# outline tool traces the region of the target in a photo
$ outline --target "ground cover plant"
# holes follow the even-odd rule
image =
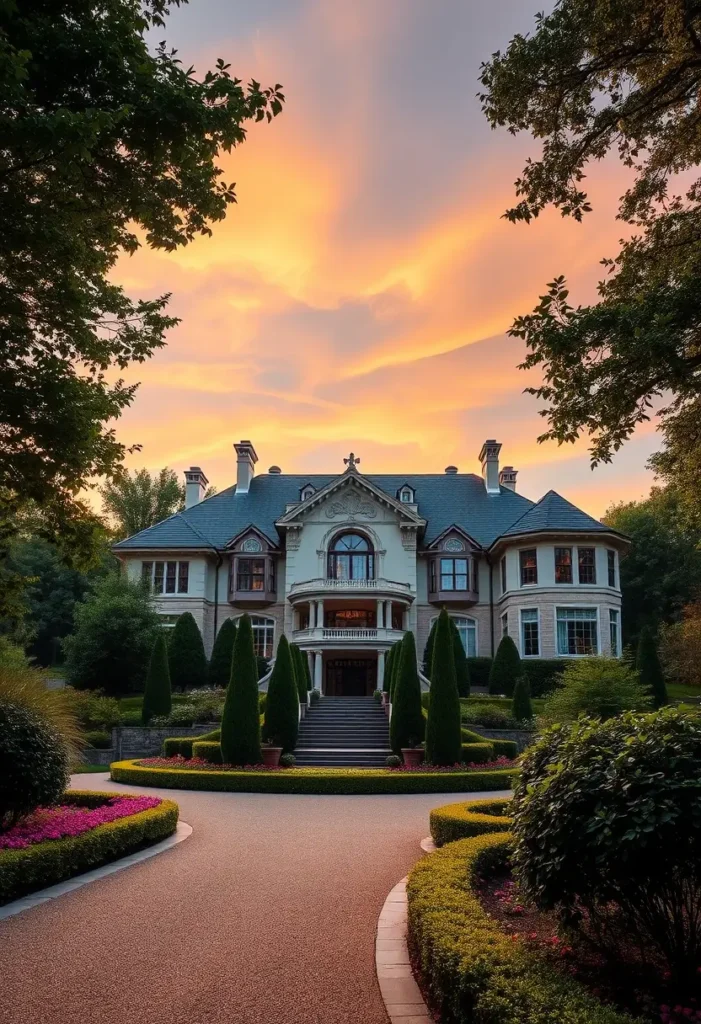
[[[74,803],[70,804],[60,803],[51,807],[39,807],[13,826],[0,834],[0,849],[22,849],[37,843],[80,835],[96,827],[140,812],[158,806],[161,802],[160,798],[144,796],[120,796],[112,796],[103,804],[93,807],[82,807]]]

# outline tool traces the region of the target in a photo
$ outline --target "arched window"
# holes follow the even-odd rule
[[[328,578],[343,579],[374,579],[374,556],[372,546],[366,537],[360,534],[349,532],[337,536],[334,540],[328,554]]]
[[[254,651],[257,656],[269,659],[272,657],[274,648],[274,638],[275,620],[264,616],[251,615],[251,622],[253,637]]]
[[[477,627],[476,620],[465,616],[451,616],[452,619],[456,626],[465,650],[467,657],[477,657]],[[433,619],[432,625],[437,620]]]

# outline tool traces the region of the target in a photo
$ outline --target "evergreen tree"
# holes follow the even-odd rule
[[[401,645],[402,641],[397,641],[394,646],[394,652],[392,660],[391,673],[391,677],[389,687],[390,702],[393,702],[395,690],[399,672],[401,651]]]
[[[656,635],[649,627],[644,627],[641,633],[637,651],[636,664],[642,686],[651,696],[655,707],[659,708],[669,702],[664,676],[658,655]]]
[[[306,652],[302,652],[303,661],[307,690],[310,691],[313,689],[313,685],[311,673],[310,664],[309,658]]]
[[[221,749],[223,763],[236,765],[257,764],[261,762],[260,737],[260,721],[257,665],[250,617],[245,613],[240,620],[236,631],[230,675],[221,722]]]
[[[201,633],[194,618],[190,612],[186,612],[179,616],[171,633],[168,651],[170,673],[172,686],[176,690],[199,688],[207,685],[209,671]]]
[[[265,709],[265,718],[263,730],[264,739],[268,742],[283,748],[283,753],[292,753],[296,746],[299,724],[299,701],[290,646],[286,637],[282,635],[278,643],[276,658],[269,684]]]
[[[434,639],[438,621],[437,618],[433,620],[427,641],[424,649],[423,670],[426,677],[430,680],[431,676],[431,671]]]
[[[392,666],[395,654],[396,644],[393,644],[387,652],[385,660],[383,684],[383,691],[389,695],[391,687],[392,670]]]
[[[450,621],[453,640],[454,657],[458,690],[460,698],[467,698],[470,694],[470,677],[467,657],[460,634],[454,619],[451,616]]]
[[[307,680],[304,663],[306,657],[295,643],[289,645],[292,656],[295,679],[298,695],[299,703],[306,703],[307,697]]]
[[[518,677],[515,685],[511,708],[512,717],[518,721],[526,721],[533,718],[533,710],[531,702],[530,685],[527,675],[522,675]]]
[[[501,640],[490,669],[489,680],[489,694],[500,695],[512,696],[517,678],[521,673],[521,660],[513,639],[506,634]]]
[[[439,615],[434,636],[431,672],[431,687],[426,728],[426,760],[436,765],[452,765],[460,762],[462,751],[461,744],[462,740],[459,698],[455,668],[453,639],[448,614],[444,608]]]
[[[209,686],[226,688],[230,682],[233,652],[237,629],[233,618],[228,618],[223,622],[215,639],[209,665]]]
[[[398,650],[399,667],[394,692],[394,699],[390,724],[390,746],[395,754],[401,755],[401,748],[418,745],[424,739],[425,727],[421,701],[421,691],[418,673],[415,640],[411,631],[405,633]]]
[[[171,682],[169,670],[167,645],[164,631],[161,629],[157,635],[152,650],[146,677],[144,695],[142,707],[142,723],[147,726],[153,716],[167,715],[171,712]]]

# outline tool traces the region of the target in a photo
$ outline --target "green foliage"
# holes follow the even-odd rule
[[[71,697],[72,691],[65,688],[59,689],[48,689],[43,673],[17,660],[14,655],[9,659],[0,661],[0,702],[24,708],[49,725],[59,738],[68,755],[69,761],[73,762],[78,760],[83,746],[82,731]]]
[[[161,624],[151,601],[139,583],[131,583],[123,573],[112,573],[97,584],[93,593],[75,608],[75,632],[64,640],[66,680],[77,689],[102,689],[109,696],[142,690],[153,643]]]
[[[458,693],[461,698],[465,698],[469,697],[470,691],[470,677],[467,656],[457,627],[453,618],[450,618],[451,631],[452,635],[455,667]]]
[[[168,655],[171,683],[174,690],[184,690],[206,686],[208,681],[208,666],[201,633],[193,616],[189,611],[179,616],[169,636]]]
[[[185,497],[185,484],[180,482],[174,470],[166,467],[153,476],[145,469],[134,471],[133,476],[128,470],[122,469],[104,483],[100,490],[104,515],[109,519],[117,539],[129,537],[162,521],[184,507]]]
[[[631,1017],[604,1006],[570,975],[549,964],[540,951],[514,939],[483,908],[474,886],[477,878],[489,877],[506,867],[511,839],[508,833],[479,835],[453,842],[427,857],[418,860],[407,880],[409,952],[434,1016],[444,1024],[519,1024],[633,1024]]]
[[[454,841],[479,835],[501,832],[510,832],[513,821],[509,815],[511,798],[500,798],[492,801],[482,800],[454,803],[430,810],[430,832],[436,846],[440,847]]]
[[[226,688],[230,681],[233,652],[237,629],[235,621],[231,618],[226,618],[222,624],[215,639],[209,665],[209,686]]]
[[[290,644],[296,686],[300,703],[306,704],[307,698],[307,675],[305,669],[304,663],[306,656],[296,644]]]
[[[561,0],[549,14],[536,14],[535,32],[514,37],[504,53],[497,51],[481,69],[483,109],[492,126],[505,126],[510,132],[528,131],[537,141],[539,158],[528,160],[516,187],[520,202],[506,214],[510,220],[529,222],[550,204],[579,221],[591,208],[582,184],[588,165],[614,151],[633,172],[633,180],[621,199],[618,216],[627,226],[616,258],[603,260],[608,275],[599,285],[599,302],[593,306],[571,307],[564,277],[556,277],[532,314],[517,318],[509,333],[525,340],[529,351],[523,367],[538,366],[544,383],[531,391],[545,401],[549,430],[540,438],[572,443],[583,432],[591,437],[592,462],[608,461],[641,422],[649,418],[653,400],[662,394],[674,396],[666,418],[687,414],[701,393],[701,355],[693,342],[701,327],[701,296],[697,287],[701,261],[701,206],[699,202],[698,151],[694,134],[701,88],[701,72],[695,59],[701,25],[701,14],[695,6],[681,5],[676,16],[666,16],[672,8],[655,0],[624,0],[615,4],[575,0]]]
[[[668,696],[664,677],[658,653],[656,636],[648,626],[641,631],[636,658],[636,668],[638,672],[641,685],[645,691],[651,695],[653,706],[658,708],[668,703]]]
[[[39,806],[49,806],[56,803],[69,781],[69,760],[67,751],[58,734],[47,721],[25,706],[2,699],[0,703],[0,831],[10,827]]]
[[[399,674],[401,657],[402,641],[396,641],[391,650],[392,655],[390,667],[389,684],[388,689],[390,702],[394,701],[394,693]]]
[[[694,985],[701,956],[701,940],[697,925],[697,909],[701,904],[701,716],[673,708],[645,715],[626,713],[610,721],[582,720],[569,727],[557,726],[546,732],[523,756],[513,804],[515,846],[514,863],[524,894],[543,908],[554,909],[570,927],[582,929],[615,961],[618,952],[616,934],[621,928],[627,942],[652,962],[661,957],[671,973],[672,990],[683,996]]]
[[[186,759],[190,759],[193,755],[193,746],[195,742],[200,742],[215,741],[219,743],[221,739],[221,729],[215,729],[208,733],[199,736],[181,737],[174,737],[166,738],[163,742],[163,757],[170,757],[180,756]]]
[[[511,710],[512,717],[517,721],[530,721],[533,717],[533,710],[530,697],[530,685],[527,677],[522,675],[517,678],[512,701]]]
[[[0,905],[120,858],[164,839],[176,831],[179,811],[178,805],[170,800],[162,800],[158,806],[97,827],[78,836],[43,842],[18,850],[0,850]],[[62,795],[61,803],[95,807],[114,796],[113,792],[100,793],[71,790]]]
[[[668,491],[672,492],[677,502],[679,521],[687,532],[701,538],[701,513],[698,496],[701,491],[701,398],[698,397],[661,415],[660,429],[664,439],[664,448],[650,457],[648,464],[658,478],[666,482]]]
[[[111,733],[99,730],[88,731],[84,735],[84,740],[87,746],[96,749],[109,749],[112,745],[112,740]]]
[[[509,697],[513,695],[516,680],[521,673],[521,659],[517,648],[511,636],[505,635],[501,639],[490,670],[489,683],[489,694],[503,694]]]
[[[231,675],[222,716],[221,735],[221,751],[224,762],[231,764],[256,764],[261,762],[260,739],[260,722],[258,680],[251,621],[247,613],[240,618],[233,651]]]
[[[418,673],[416,647],[413,633],[409,631],[404,634],[399,652],[399,665],[395,687],[390,724],[390,747],[396,755],[400,755],[403,747],[416,747],[424,740],[425,724],[421,703],[421,691]]]
[[[142,710],[142,723],[147,726],[154,716],[169,715],[171,710],[171,682],[169,668],[167,647],[165,634],[162,629],[156,637],[152,651],[146,678]]]
[[[460,706],[455,669],[453,639],[448,613],[443,609],[440,614],[434,638],[431,674],[431,687],[426,730],[426,760],[436,765],[451,765],[460,761],[461,745]]]
[[[296,759],[294,755],[290,753],[281,755],[279,762],[280,767],[284,768],[288,768],[293,767],[296,763]]]
[[[434,639],[438,623],[437,616],[432,623],[424,650],[423,667],[424,675],[430,680],[432,667]]]
[[[395,642],[389,649],[385,659],[383,685],[384,692],[389,694],[391,689],[392,666],[395,656],[397,645]]]
[[[64,687],[62,691],[78,721],[84,728],[94,730],[108,730],[121,724],[119,701],[114,698],[105,697],[93,691],[81,691],[75,690],[70,687]]]
[[[281,746],[284,753],[292,753],[296,747],[299,724],[299,703],[290,648],[287,639],[283,633],[278,643],[275,663],[268,687],[263,734],[264,740],[272,745]]]
[[[493,744],[489,741],[480,741],[482,742],[463,743],[461,749],[461,761],[466,764],[476,764],[492,762],[495,758],[495,752]]]
[[[543,714],[544,720],[550,722],[567,722],[576,719],[580,713],[606,719],[630,710],[644,710],[650,706],[650,698],[642,686],[637,672],[620,659],[602,657],[569,662],[563,675],[563,685],[546,702]]]
[[[399,768],[402,764],[402,759],[399,755],[390,754],[385,758],[385,763],[388,768]]]
[[[470,657],[468,660],[468,669],[470,676],[471,685],[476,688],[488,688],[489,680],[489,675],[493,659],[490,657]]]
[[[209,763],[216,764],[231,763],[225,761],[222,751],[221,743],[216,741],[207,741],[195,738],[192,745],[192,757],[200,759]]]

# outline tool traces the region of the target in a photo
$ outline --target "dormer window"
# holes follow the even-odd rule
[[[413,488],[408,485],[404,485],[399,489],[398,496],[401,503],[412,504],[415,502],[415,492]]]
[[[307,483],[300,491],[300,500],[305,501],[312,497],[315,492],[315,488],[311,485]]]

